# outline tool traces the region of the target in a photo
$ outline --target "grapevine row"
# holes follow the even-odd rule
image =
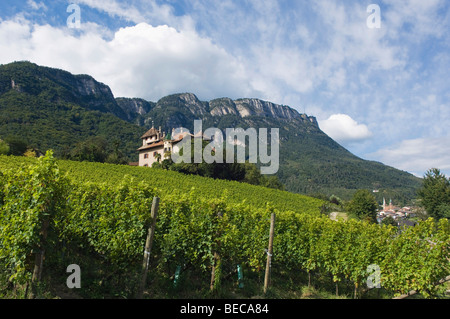
[[[38,162],[17,172],[4,170],[0,177],[0,264],[2,271],[12,282],[23,283],[31,280],[35,254],[44,247],[47,255],[44,263],[55,265],[61,262],[57,253],[62,249],[75,259],[92,254],[102,259],[112,272],[127,272],[140,264],[147,228],[151,224],[150,209],[154,195],[161,198],[151,262],[153,269],[162,269],[169,264],[173,268],[178,265],[187,265],[205,273],[209,273],[214,264],[214,252],[219,253],[221,269],[229,269],[239,264],[255,272],[263,271],[266,259],[265,249],[268,241],[270,214],[276,212],[275,237],[272,262],[287,271],[300,271],[329,274],[336,283],[344,280],[353,282],[356,290],[364,285],[368,275],[368,265],[377,265],[381,271],[381,286],[397,294],[404,294],[411,290],[419,291],[427,298],[437,290],[433,284],[449,274],[450,227],[445,218],[437,223],[431,219],[399,232],[392,227],[353,221],[333,221],[321,215],[279,209],[269,204],[264,207],[256,207],[247,203],[231,203],[226,192],[215,198],[204,197],[200,191],[194,189],[182,194],[166,194],[147,184],[126,176],[118,185],[73,180],[62,174],[55,160],[49,154]],[[43,224],[48,223],[48,234],[43,238]],[[221,281],[220,270],[216,280]],[[72,263],[82,262],[74,259]]]

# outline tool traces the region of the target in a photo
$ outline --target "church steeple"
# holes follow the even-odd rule
[[[171,140],[172,138],[172,134],[170,133],[170,129],[169,132],[165,135],[164,140],[167,141]]]

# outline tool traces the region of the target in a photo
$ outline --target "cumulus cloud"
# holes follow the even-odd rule
[[[29,60],[37,64],[64,69],[76,74],[85,73],[110,86],[115,96],[140,97],[155,101],[168,94],[188,91],[198,94],[200,98],[210,99],[219,96],[241,97],[251,95],[255,92],[249,84],[243,64],[236,58],[227,53],[224,49],[212,43],[210,39],[201,37],[193,32],[179,31],[166,25],[154,27],[146,23],[141,23],[131,27],[122,28],[112,34],[111,39],[105,39],[100,28],[94,24],[82,24],[81,34],[75,35],[72,30],[45,25],[36,25],[23,18],[0,22],[0,63],[7,63],[17,60]]]
[[[418,176],[422,177],[427,170],[433,168],[439,168],[449,176],[450,176],[450,137],[442,137],[440,138],[424,138],[405,140],[396,145],[385,148],[368,155],[370,157],[387,164],[412,173]]]
[[[85,73],[110,86],[116,96],[140,97],[155,101],[166,94],[190,91],[205,99],[227,96],[232,98],[256,97],[287,105],[324,120],[318,122],[324,131],[357,155],[367,154],[382,149],[376,158],[409,170],[408,166],[412,159],[424,159],[415,166],[430,166],[440,156],[444,167],[449,154],[437,149],[427,149],[435,143],[425,137],[447,136],[450,123],[450,94],[447,71],[450,65],[448,50],[450,21],[450,7],[447,0],[380,0],[382,29],[368,29],[366,23],[368,2],[321,0],[311,2],[305,1],[247,0],[184,0],[170,1],[148,0],[72,0],[81,6],[83,19],[80,31],[54,25],[56,21],[66,21],[66,10],[55,12],[48,1],[28,0],[14,19],[0,13],[0,64],[19,60],[29,60],[38,64],[65,69],[76,74]],[[406,158],[396,152],[420,149],[433,154],[431,162],[418,153]],[[346,114],[366,120],[362,125]],[[384,147],[403,140],[401,144],[391,148]]]
[[[319,121],[319,125],[322,130],[328,135],[335,140],[340,143],[347,144],[351,143],[365,140],[371,138],[373,134],[366,125],[358,123],[349,116],[345,114],[335,114],[330,116],[327,120]]]

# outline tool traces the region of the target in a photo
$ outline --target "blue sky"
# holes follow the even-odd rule
[[[231,98],[254,97],[290,106],[302,113],[317,116],[321,129],[355,154],[365,159],[375,160],[421,176],[429,168],[438,167],[450,177],[450,34],[450,2],[446,0],[419,1],[375,0],[361,1],[327,0],[310,1],[304,0],[215,0],[171,1],[139,0],[127,1],[75,0],[71,1],[3,0],[0,4],[0,64],[19,60],[29,60],[38,64],[65,69],[76,74],[85,73],[110,86],[115,96],[139,97],[154,101],[170,93],[193,92],[203,101],[226,96]],[[367,8],[371,3],[380,6],[381,29],[367,27]],[[78,4],[81,14],[80,29],[68,28],[67,19],[71,14],[66,8],[73,3]]]

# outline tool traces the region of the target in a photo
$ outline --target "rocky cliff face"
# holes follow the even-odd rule
[[[128,120],[128,115],[118,104],[110,88],[106,85],[97,81],[91,77],[86,75],[78,75],[73,79],[74,83],[71,86],[77,89],[73,94],[77,102],[82,105],[86,105],[90,109],[100,111],[106,113],[111,113],[124,120]]]
[[[217,117],[232,115],[244,118],[256,116],[256,117],[271,118],[279,120],[297,120],[310,122],[317,125],[317,121],[314,117],[310,117],[305,114],[300,114],[295,110],[287,106],[265,101],[258,99],[244,98],[233,101],[231,98],[221,98],[212,100],[208,102],[202,102],[193,93],[184,93],[167,96],[158,101],[156,105],[156,109],[166,109],[175,108],[187,111],[197,117],[206,117],[210,116]]]
[[[239,99],[235,101],[227,98],[223,98],[221,99],[217,99],[210,102],[210,114],[214,116],[222,116],[231,114],[238,115],[243,118],[253,116],[269,117],[281,120],[307,120],[313,123],[318,123],[314,117],[309,117],[304,114],[300,114],[296,111],[288,106],[280,105],[258,99],[248,99],[250,98]]]
[[[233,100],[232,100],[228,98],[222,98],[220,99],[216,99],[209,102],[210,109],[210,113],[213,117],[214,116],[235,115],[240,115],[239,111],[237,110],[236,105]]]
[[[156,123],[162,121],[168,126],[184,125],[200,118],[206,120],[234,116],[240,119],[256,118],[271,119],[286,121],[310,122],[317,126],[316,118],[301,114],[290,107],[252,98],[245,98],[234,100],[225,97],[208,101],[200,101],[196,95],[192,93],[173,94],[162,98],[156,103],[137,98],[114,98],[113,93],[108,86],[97,81],[89,75],[75,75],[63,70],[41,67],[29,62],[19,62],[1,67],[5,74],[0,74],[0,93],[14,90],[20,93],[48,96],[53,102],[64,101],[76,103],[88,109],[113,114],[120,118],[139,125],[146,126],[153,121]]]
[[[0,70],[0,94],[13,90],[22,93],[43,97],[53,103],[61,103],[68,102],[77,104],[87,109],[98,111],[105,113],[111,113],[123,119],[127,119],[127,115],[117,104],[112,92],[108,86],[95,80],[94,78],[88,75],[75,75],[63,70],[46,67],[42,67],[32,63],[26,62],[17,62],[2,66]]]
[[[151,109],[155,107],[155,103],[146,101],[147,100],[136,98],[116,98],[116,101],[119,107],[123,110],[127,117],[127,121],[134,121],[138,116],[142,116],[148,113]]]
[[[175,109],[188,114],[196,116],[203,116],[207,114],[208,104],[199,100],[195,94],[189,93],[182,93],[180,94],[175,94],[164,97],[159,100],[156,104],[155,109],[162,110],[171,110]]]
[[[92,77],[85,75],[80,75],[75,77],[76,83],[77,93],[83,96],[102,96],[110,100],[114,98],[112,92],[108,86],[102,83],[95,81]]]
[[[190,93],[179,94],[179,99],[188,106],[189,109],[193,114],[198,115],[204,115],[208,112],[206,108],[207,104],[202,103],[194,94]]]

